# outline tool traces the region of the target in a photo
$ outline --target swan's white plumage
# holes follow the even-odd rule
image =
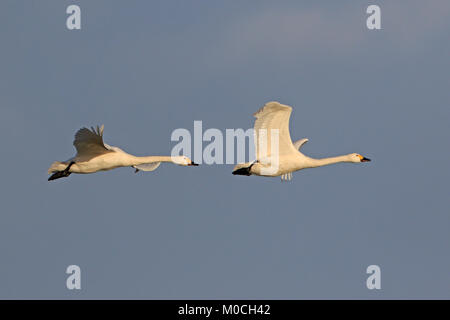
[[[289,106],[273,101],[267,103],[254,114],[256,118],[254,125],[255,140],[256,160],[255,162],[236,165],[233,171],[234,174],[245,175],[281,176],[282,180],[292,180],[292,172],[303,169],[322,166],[340,162],[363,162],[371,160],[356,153],[335,157],[320,159],[313,159],[303,154],[298,150],[309,140],[306,138],[301,139],[293,143],[290,136],[289,127],[289,121],[292,110],[293,109]],[[272,130],[278,130],[278,152],[276,155],[276,147],[272,145]],[[266,145],[266,150],[259,147]]]
[[[64,171],[70,166],[67,170],[71,173],[90,173],[109,170],[120,167],[130,166],[143,171],[152,171],[159,167],[161,162],[171,162],[176,164],[185,166],[190,165],[197,165],[188,158],[184,156],[154,156],[138,157],[127,153],[120,148],[108,145],[103,142],[103,135],[104,125],[92,129],[83,128],[78,130],[73,143],[77,151],[76,156],[64,162],[55,161],[48,170],[48,174]]]

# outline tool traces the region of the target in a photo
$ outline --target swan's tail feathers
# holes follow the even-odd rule
[[[243,163],[241,164],[237,164],[234,168],[232,174],[235,175],[241,175],[250,176],[251,174],[251,168],[253,164],[254,163]]]
[[[68,165],[69,164],[58,161],[54,161],[56,162],[53,162],[48,170],[48,174],[55,173],[53,172],[63,171]]]

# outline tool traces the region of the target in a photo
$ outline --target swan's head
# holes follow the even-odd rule
[[[371,160],[361,155],[356,153],[352,153],[351,155],[350,153],[350,161],[356,163],[363,162],[367,162],[371,161]]]
[[[172,159],[172,161],[176,164],[183,166],[198,166],[198,164],[194,163],[192,160],[185,156],[173,156]]]

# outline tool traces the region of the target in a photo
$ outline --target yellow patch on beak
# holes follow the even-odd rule
[[[364,157],[358,154],[358,156],[360,159],[361,160],[365,159],[364,158]]]

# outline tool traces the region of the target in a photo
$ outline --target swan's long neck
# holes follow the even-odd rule
[[[170,156],[141,156],[143,157],[137,156],[133,156],[134,164],[135,165],[143,164],[147,163],[160,162],[173,162],[172,157]]]
[[[340,156],[332,157],[319,159],[309,158],[308,161],[309,165],[311,168],[323,166],[342,162],[351,162],[350,157],[349,155],[344,155]]]

